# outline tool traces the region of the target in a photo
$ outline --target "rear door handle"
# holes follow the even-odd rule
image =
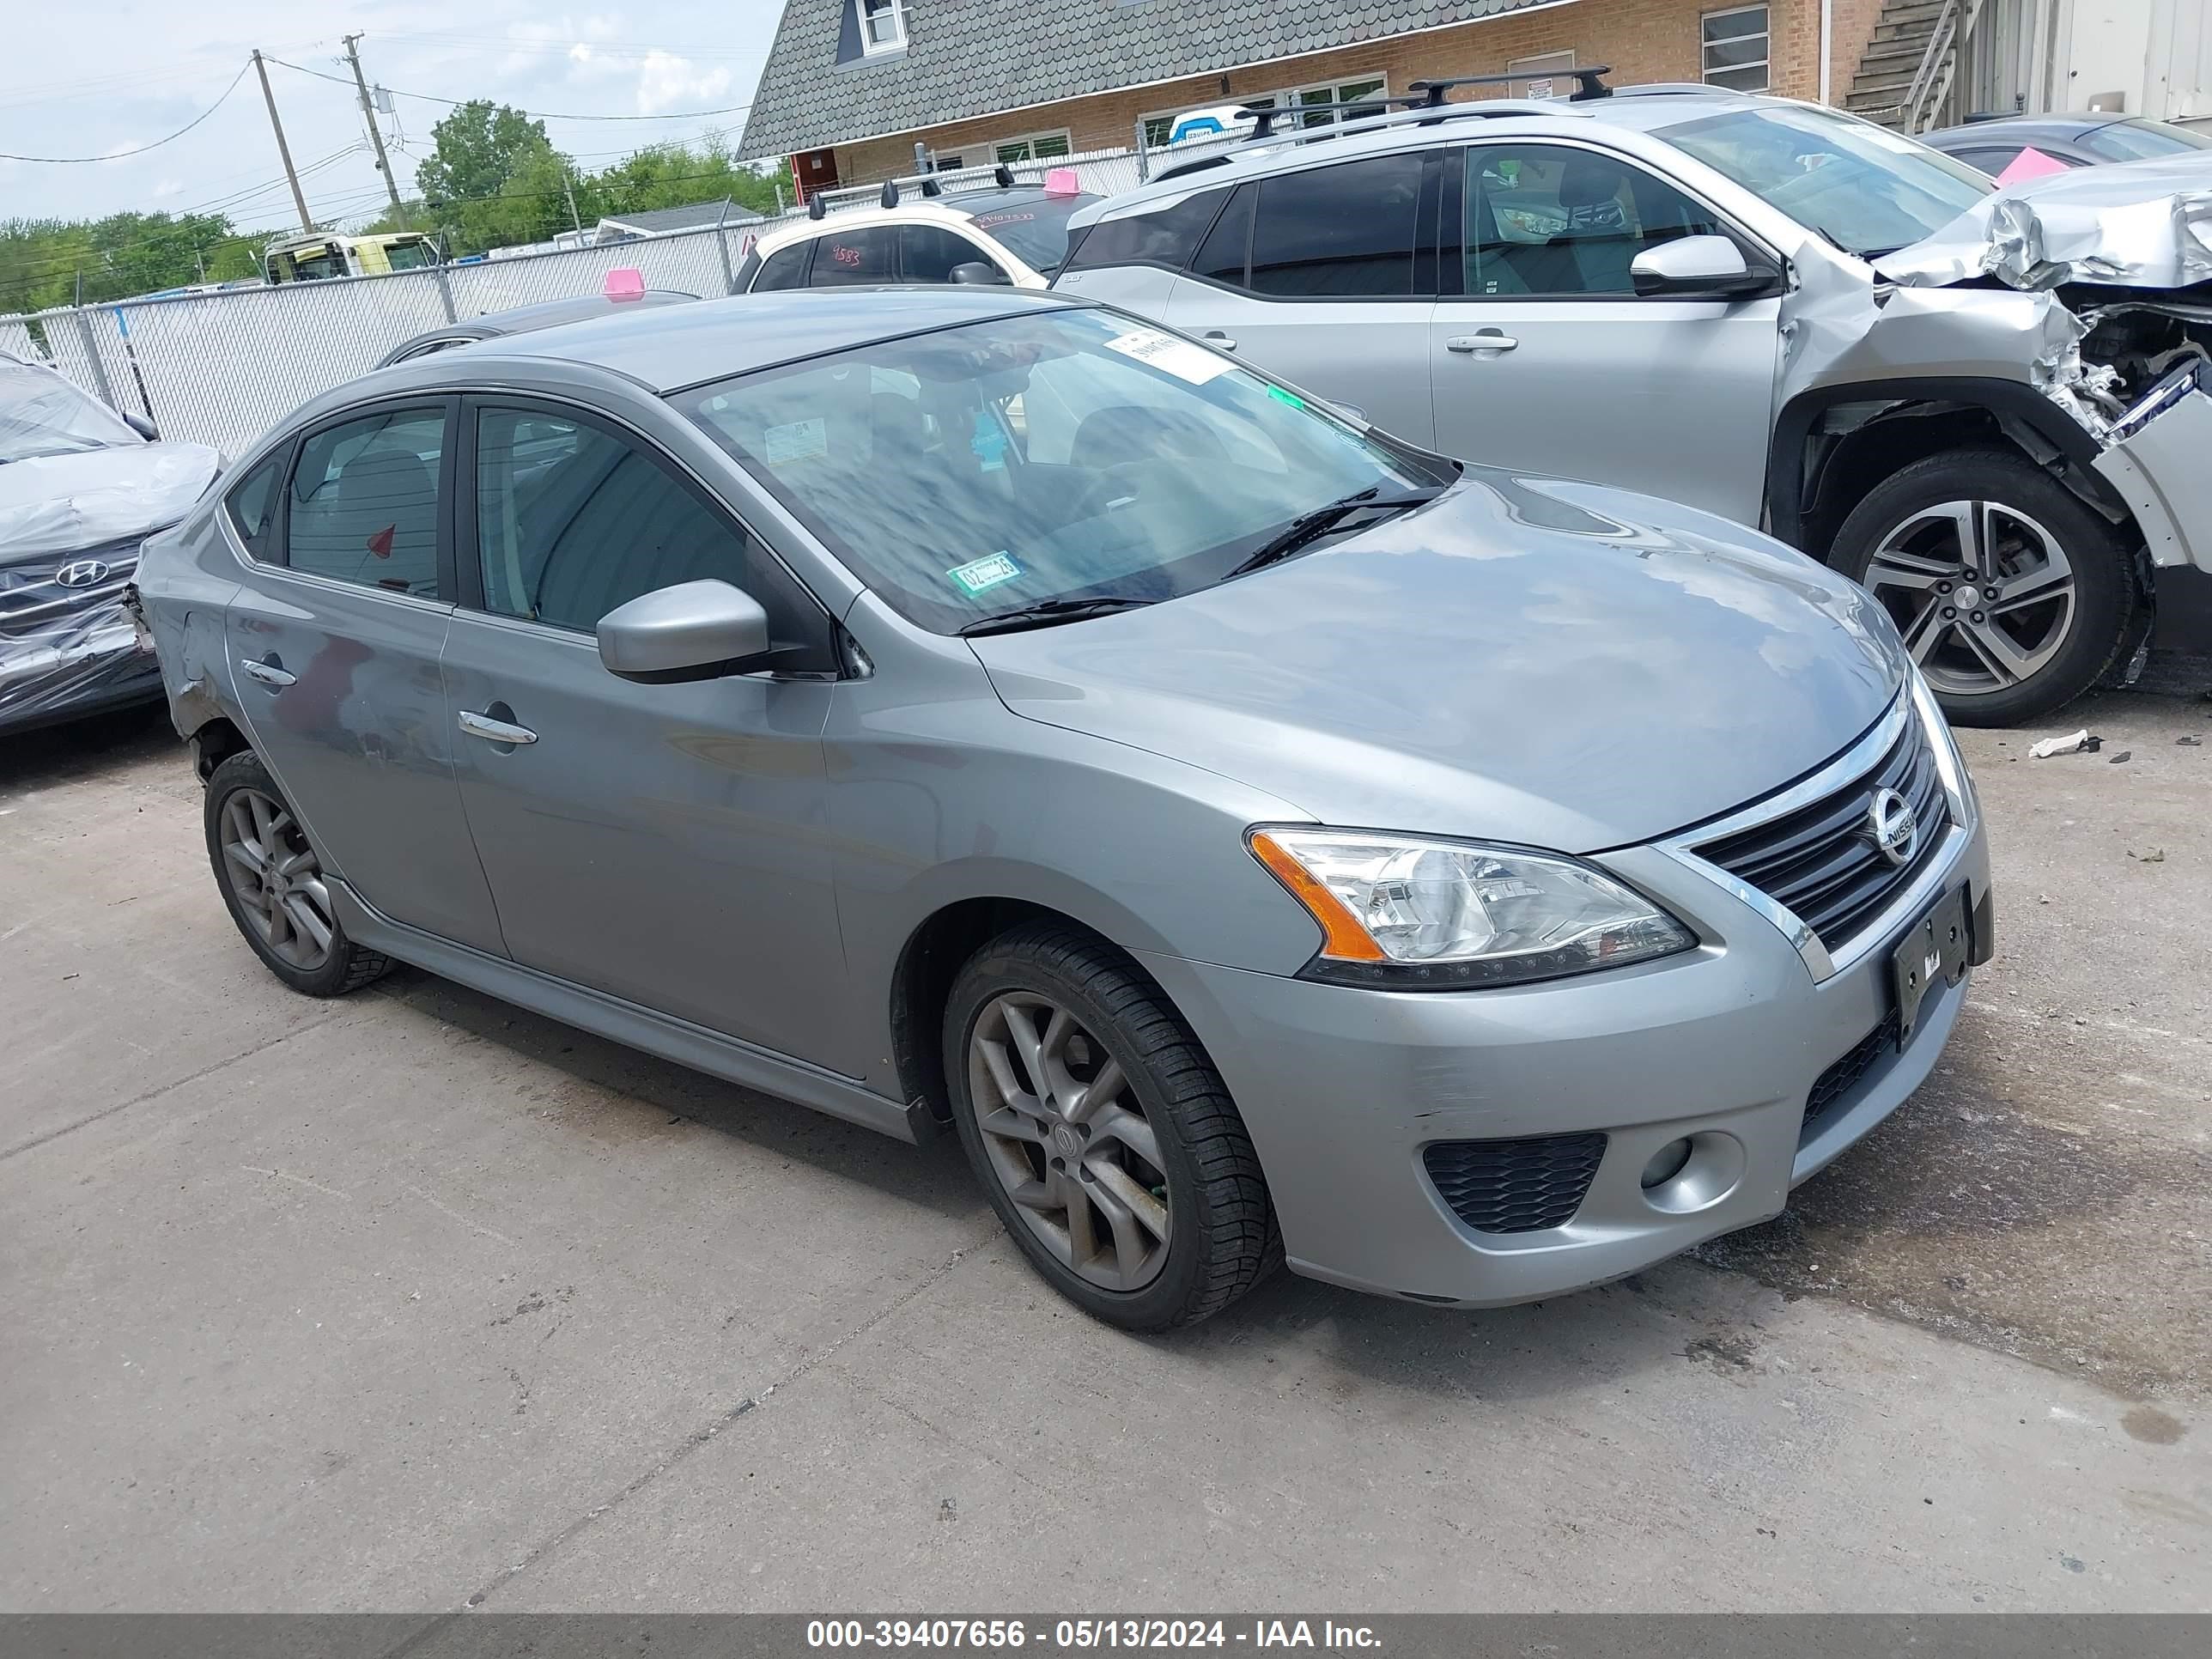
[[[1220,331],[1216,330],[1206,331],[1200,337],[1210,344],[1225,352],[1235,352],[1237,349],[1237,342]]]
[[[467,734],[495,743],[510,744],[529,744],[537,742],[537,734],[528,728],[470,711],[460,711],[457,717],[459,728]]]
[[[1484,329],[1472,335],[1450,337],[1445,342],[1447,349],[1454,353],[1468,354],[1479,351],[1502,352],[1516,349],[1519,343],[1516,337],[1510,337],[1496,329]]]
[[[289,687],[296,683],[297,677],[276,664],[253,659],[240,659],[238,665],[242,672],[257,682],[273,688]]]

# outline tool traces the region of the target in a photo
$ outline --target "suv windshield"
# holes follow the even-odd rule
[[[1052,276],[1066,258],[1068,243],[1067,220],[1079,208],[1102,199],[1091,194],[1042,196],[1034,200],[983,208],[975,213],[972,222],[1041,275]]]
[[[1661,136],[1846,251],[1864,257],[1879,255],[1923,240],[1958,216],[1993,189],[1990,179],[1968,165],[1886,129],[1828,112],[1790,105],[1768,105],[1726,112],[1662,129]]]
[[[908,619],[941,634],[1052,600],[1164,600],[1217,583],[1312,515],[1366,490],[1382,511],[1411,492],[1432,493],[1458,476],[1455,465],[1361,430],[1199,345],[1103,311],[1071,308],[999,319],[882,342],[678,393],[672,400],[817,532],[861,580]]]
[[[108,447],[139,444],[145,441],[109,410],[58,374],[37,368],[0,368],[0,464],[34,458],[67,454]]]

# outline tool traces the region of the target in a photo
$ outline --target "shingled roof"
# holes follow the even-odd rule
[[[853,0],[788,0],[747,122],[741,152],[746,158],[780,155],[1308,53],[1506,13],[1549,0],[906,0],[906,50],[872,56],[858,53]]]

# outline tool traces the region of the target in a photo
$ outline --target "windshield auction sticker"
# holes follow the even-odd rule
[[[1107,348],[1169,373],[1192,385],[1202,385],[1232,368],[1232,363],[1199,346],[1153,330],[1137,330],[1106,342]]]
[[[1018,577],[1024,573],[1007,551],[1001,551],[953,568],[945,574],[969,595],[977,595]]]
[[[767,464],[775,466],[802,460],[819,458],[827,454],[826,422],[823,418],[816,417],[789,423],[767,427],[764,434]]]

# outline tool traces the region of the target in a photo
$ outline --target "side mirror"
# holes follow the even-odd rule
[[[773,649],[766,613],[757,601],[738,588],[720,580],[702,580],[668,586],[632,599],[601,617],[596,630],[602,665],[619,678],[646,684],[678,683],[716,678],[765,666]]]
[[[1741,247],[1729,237],[1704,234],[1672,240],[1637,255],[1630,267],[1634,290],[1639,295],[1717,299],[1741,296],[1766,289],[1775,278],[1773,270],[1750,267]]]
[[[148,442],[158,441],[159,428],[151,418],[143,414],[125,412],[120,418]]]
[[[994,264],[985,261],[969,261],[952,267],[949,274],[952,283],[964,285],[1012,285],[1012,280],[1006,272]]]

